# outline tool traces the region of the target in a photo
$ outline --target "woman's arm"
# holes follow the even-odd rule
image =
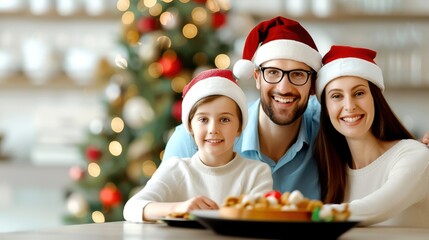
[[[420,151],[413,151],[409,154],[400,154],[398,157],[402,158],[396,162],[390,171],[386,180],[377,190],[360,199],[352,199],[349,205],[353,218],[364,219],[363,225],[370,225],[384,221],[397,215],[406,209],[425,198],[428,194],[429,164],[428,160],[429,156],[427,148]],[[384,174],[379,171],[372,174]]]

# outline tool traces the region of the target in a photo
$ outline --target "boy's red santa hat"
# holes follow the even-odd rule
[[[188,124],[190,112],[195,103],[205,97],[213,95],[221,95],[226,96],[235,101],[241,110],[242,118],[242,130],[246,126],[248,117],[247,102],[246,96],[234,77],[231,70],[217,69],[210,69],[200,73],[196,76],[184,87],[182,95],[183,96],[182,107],[182,122],[188,132],[190,132]]]
[[[260,23],[251,30],[245,42],[242,58],[235,63],[233,70],[235,77],[239,79],[250,79],[255,69],[263,63],[270,60],[277,59],[289,59],[305,63],[317,72],[320,68],[322,58],[310,34],[298,23],[299,22],[279,16],[270,20],[264,21]]]
[[[320,102],[321,98],[321,95],[325,87],[330,81],[343,76],[351,76],[360,77],[373,83],[383,91],[384,91],[384,87],[382,71],[377,65],[374,60],[377,53],[371,49],[333,45],[331,48],[322,59],[323,66],[318,73],[318,76],[316,82],[316,95]]]

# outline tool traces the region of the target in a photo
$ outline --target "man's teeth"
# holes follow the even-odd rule
[[[274,101],[275,100],[282,103],[289,103],[294,101],[294,99],[292,98],[284,98],[274,97]]]
[[[361,119],[362,116],[357,116],[355,117],[346,117],[342,119],[346,122],[352,123],[353,122],[359,121],[357,120]]]
[[[207,142],[214,143],[219,143],[222,141],[220,140],[206,140]]]

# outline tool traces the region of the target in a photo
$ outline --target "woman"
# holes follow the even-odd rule
[[[348,203],[353,218],[362,220],[361,225],[370,225],[375,224],[396,226],[419,227],[429,227],[429,149],[422,143],[416,140],[401,123],[386,101],[382,93],[384,89],[383,78],[381,70],[374,61],[377,52],[368,49],[345,46],[332,46],[330,50],[323,58],[323,65],[316,81],[316,93],[321,105],[321,125],[316,142],[315,155],[319,169],[322,198],[325,203],[340,204]]]

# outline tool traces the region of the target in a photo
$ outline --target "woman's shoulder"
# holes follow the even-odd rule
[[[411,139],[405,139],[400,141],[393,147],[396,149],[397,153],[402,155],[404,156],[408,156],[411,158],[417,160],[415,161],[429,162],[429,149],[426,145],[421,142],[417,140]]]
[[[395,145],[398,145],[398,147],[403,149],[407,149],[411,151],[419,151],[429,153],[429,147],[425,144],[417,140],[413,139],[404,139],[400,141]]]

